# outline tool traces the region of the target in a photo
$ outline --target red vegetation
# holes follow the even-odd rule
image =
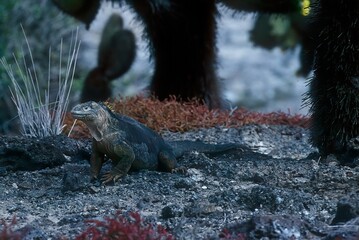
[[[17,232],[13,230],[13,229],[16,224],[16,219],[14,216],[12,220],[9,225],[3,220],[0,221],[0,240],[19,240],[23,238],[24,234],[23,232]]]
[[[80,235],[75,240],[133,240],[137,239],[156,240],[174,240],[174,237],[170,234],[160,225],[154,227],[151,223],[146,223],[141,217],[139,213],[130,213],[129,217],[125,217],[119,212],[113,217],[115,218],[105,217],[105,221],[94,220],[90,220],[86,222],[94,224],[86,230]]]
[[[231,234],[229,230],[227,229],[223,229],[219,236],[220,240],[245,240],[246,238],[244,233],[239,233],[235,235],[236,234]]]
[[[108,103],[114,111],[131,117],[141,122],[158,132],[167,130],[175,132],[183,132],[200,128],[208,128],[217,126],[232,127],[239,127],[248,124],[291,125],[307,127],[308,123],[308,118],[301,115],[290,115],[282,112],[264,113],[252,112],[241,108],[233,110],[219,110],[221,109],[210,110],[198,100],[193,100],[189,102],[179,102],[174,98],[162,101],[153,98],[135,97],[124,98],[114,101]],[[90,136],[84,123],[77,122],[71,134],[72,137],[78,138]],[[68,114],[65,120],[67,127],[64,131],[68,133],[74,121],[72,117]]]

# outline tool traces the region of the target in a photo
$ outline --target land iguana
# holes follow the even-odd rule
[[[166,142],[159,134],[137,121],[129,117],[113,112],[103,103],[91,101],[86,103],[78,104],[72,109],[71,113],[74,118],[83,121],[87,126],[93,138],[91,160],[90,158],[91,172],[91,180],[97,180],[104,161],[105,155],[112,160],[113,166],[112,170],[104,175],[101,179],[103,183],[107,183],[111,181],[115,181],[125,175],[131,170],[138,170],[143,169],[165,171],[169,172],[174,171],[177,167],[177,163],[176,158],[187,152],[195,150],[206,153],[219,153],[234,149],[243,149],[238,144],[208,144],[198,141],[182,141]]]

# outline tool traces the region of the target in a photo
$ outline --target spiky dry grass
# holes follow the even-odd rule
[[[42,91],[40,87],[38,76],[35,65],[30,46],[23,28],[24,35],[27,45],[27,50],[30,57],[30,66],[25,58],[25,54],[23,51],[23,58],[21,62],[14,56],[14,60],[16,67],[15,72],[4,56],[0,61],[4,67],[10,79],[13,86],[11,93],[12,99],[16,107],[21,126],[21,131],[23,135],[31,137],[43,137],[57,135],[61,133],[63,129],[63,122],[67,109],[76,66],[76,62],[79,50],[78,31],[74,37],[69,51],[67,65],[64,72],[61,65],[62,59],[62,40],[60,45],[59,62],[58,87],[54,102],[50,102],[51,68],[51,49],[49,50],[48,79],[48,85],[46,90]]]
[[[253,112],[241,108],[232,110],[209,110],[201,101],[195,100],[187,102],[178,102],[175,98],[171,98],[162,102],[154,98],[146,98],[138,96],[136,97],[124,98],[114,101],[108,103],[115,112],[129,116],[137,120],[158,132],[166,131],[181,132],[202,128],[207,128],[219,126],[230,127],[239,127],[248,124],[290,125],[305,127],[308,125],[308,118],[302,115],[290,115],[282,112],[264,113]],[[70,136],[77,138],[86,137],[90,136],[85,125],[81,122],[77,122]],[[67,127],[64,132],[68,132],[73,124],[74,120],[69,113],[65,120]]]

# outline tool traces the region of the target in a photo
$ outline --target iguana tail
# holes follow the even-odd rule
[[[243,145],[231,143],[225,144],[209,144],[199,141],[192,141],[186,140],[184,141],[172,141],[167,143],[171,146],[172,146],[175,156],[178,157],[182,156],[183,154],[188,152],[195,151],[202,153],[210,154],[213,155],[222,154],[229,151],[234,151],[238,150],[243,151],[244,149],[248,149],[249,148]]]

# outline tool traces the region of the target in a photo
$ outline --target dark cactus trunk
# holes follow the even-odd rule
[[[301,3],[297,0],[218,0],[222,3],[234,9],[236,9],[242,11],[252,12],[275,13],[282,13],[299,12],[301,7]]]
[[[359,135],[359,1],[355,0],[318,0],[317,13],[314,19],[315,21],[312,26],[317,34],[315,38],[316,44],[316,51],[314,67],[314,76],[311,80],[309,94],[311,106],[312,118],[312,128],[311,139],[314,145],[318,147],[321,153],[325,155],[331,153],[339,153],[347,151],[347,145],[349,140]]]
[[[205,100],[210,107],[220,107],[220,96],[216,73],[216,15],[217,11],[215,3],[215,0],[179,0],[165,1],[161,7],[161,1],[141,0],[133,0],[129,2],[137,13],[145,25],[145,29],[149,42],[151,52],[155,65],[155,72],[151,84],[150,89],[158,98],[162,100],[169,97],[169,95],[174,95],[185,100],[196,97]],[[152,2],[159,2],[157,5]]]

